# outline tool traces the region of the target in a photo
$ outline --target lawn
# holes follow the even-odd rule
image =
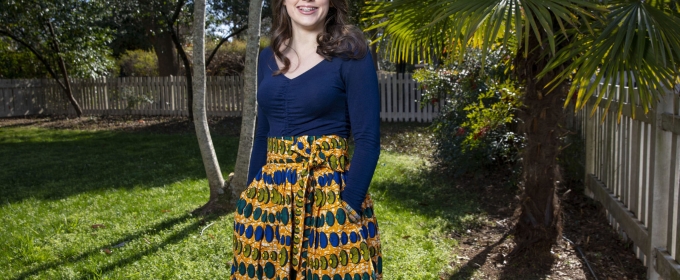
[[[0,219],[3,229],[0,233],[0,278],[13,279],[178,279],[224,279],[230,270],[233,215],[202,217],[191,216],[190,212],[204,203],[208,196],[207,182],[195,137],[192,133],[174,134],[138,132],[49,129],[26,126],[0,127]],[[434,279],[453,270],[450,266],[457,240],[450,238],[452,232],[461,232],[482,222],[485,218],[476,207],[474,195],[452,192],[449,181],[439,175],[428,172],[427,163],[416,154],[394,149],[383,150],[370,190],[376,202],[383,247],[385,279]],[[226,174],[233,170],[238,142],[237,137],[214,135],[213,140],[222,170]]]

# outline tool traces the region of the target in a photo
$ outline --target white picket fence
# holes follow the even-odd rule
[[[185,77],[130,77],[123,78],[75,79],[71,82],[75,98],[79,103],[85,115],[124,115],[157,116],[161,115],[180,116],[187,116],[187,97]],[[42,114],[74,115],[75,112],[67,101],[63,92],[53,80],[44,79],[40,80],[0,80],[0,117],[23,116]],[[401,122],[405,121],[430,122],[436,117],[442,102],[421,106],[421,90],[409,74],[379,74],[381,105],[381,117],[382,121]],[[209,116],[240,116],[243,102],[243,82],[239,76],[233,77],[207,77],[206,109]]]
[[[381,109],[380,116],[383,121],[398,122],[404,122],[408,121],[419,122],[432,122],[434,118],[438,115],[440,108],[444,105],[444,101],[437,101],[433,103],[424,104],[422,101],[422,91],[410,73],[406,74],[383,73],[378,75],[381,99]]]
[[[187,115],[187,97],[185,77],[129,77],[127,78],[72,79],[71,83],[75,99],[78,101],[85,115],[134,115],[149,116],[168,115],[183,116]],[[0,116],[23,116],[39,114],[75,114],[74,110],[66,98],[62,90],[53,80],[47,79],[40,80],[0,80],[0,103],[3,107],[0,111]],[[206,109],[209,116],[240,116],[241,111],[243,83],[239,77],[208,77],[207,83]]]
[[[647,279],[680,279],[680,232],[678,199],[680,195],[680,152],[679,148],[680,122],[680,96],[677,89],[666,93],[656,110],[645,114],[641,108],[636,108],[634,116],[628,100],[621,101],[614,99],[608,112],[605,105],[614,91],[638,90],[614,86],[601,86],[584,109],[571,118],[571,125],[579,129],[586,144],[586,192],[605,207],[610,223],[624,238],[632,240],[636,254],[648,268]],[[616,113],[620,102],[623,102],[623,116],[617,122]],[[605,96],[598,107],[594,107],[594,100],[601,95]],[[604,114],[607,114],[606,120],[601,121]]]

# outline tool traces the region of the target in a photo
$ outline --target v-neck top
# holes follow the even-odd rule
[[[335,56],[330,60],[323,60],[306,71],[293,78],[289,78],[282,74],[272,75],[279,69],[272,49],[268,46],[260,54],[258,63],[257,118],[256,129],[248,177],[248,185],[266,162],[267,138],[280,136],[327,135],[336,135],[347,138],[352,135],[355,145],[353,156],[350,162],[351,170],[346,173],[346,186],[340,197],[357,211],[360,211],[376,166],[380,152],[379,117],[380,105],[379,90],[376,71],[370,53],[360,59],[349,59]]]

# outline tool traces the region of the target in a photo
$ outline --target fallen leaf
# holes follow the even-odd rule
[[[160,212],[165,213],[167,213],[171,211],[172,210],[166,209],[165,209]]]
[[[108,255],[112,254],[112,251],[110,249],[104,248],[102,251]]]
[[[404,239],[408,239],[412,236],[409,235],[406,235],[406,236],[401,237]]]
[[[105,228],[106,226],[102,224],[94,224],[90,226],[94,229]]]

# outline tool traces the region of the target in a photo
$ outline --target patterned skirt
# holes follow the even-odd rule
[[[382,259],[377,222],[373,210],[373,203],[369,195],[364,199],[361,216],[340,198],[340,193],[345,185],[345,173],[349,168],[346,139],[332,135],[269,138],[266,164],[238,200],[234,224],[233,262],[231,279],[324,280],[369,280],[382,279]]]

